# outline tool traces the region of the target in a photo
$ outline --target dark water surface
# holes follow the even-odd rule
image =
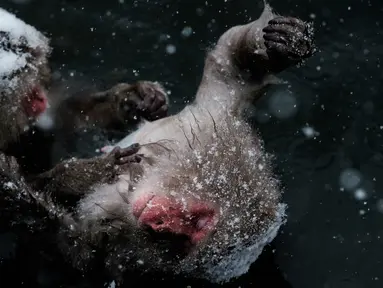
[[[331,0],[275,0],[269,2],[279,13],[297,16],[307,20],[313,17],[317,30],[317,43],[321,51],[300,69],[291,69],[282,75],[290,84],[276,89],[258,105],[253,118],[255,124],[265,138],[267,150],[276,154],[276,169],[283,181],[289,218],[275,242],[274,260],[286,281],[273,281],[277,272],[263,268],[262,286],[258,284],[254,268],[236,287],[353,288],[367,288],[383,287],[383,109],[380,57],[383,53],[382,26],[383,2],[376,0]],[[82,75],[86,79],[109,87],[119,81],[131,81],[142,79],[161,81],[171,92],[171,113],[177,112],[193,97],[200,80],[205,52],[229,26],[247,22],[250,16],[256,19],[261,11],[262,1],[250,0],[217,0],[109,1],[0,0],[0,6],[11,10],[28,23],[51,35],[54,51],[52,62],[57,71],[56,76],[75,78]],[[185,36],[190,30],[194,31],[189,37]],[[187,287],[183,282],[176,287]],[[272,284],[267,287],[268,276]],[[313,130],[314,138],[308,136]]]

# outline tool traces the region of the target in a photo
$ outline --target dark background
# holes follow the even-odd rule
[[[383,43],[381,39],[383,2],[376,0],[312,0],[275,0],[269,2],[278,13],[296,16],[315,23],[317,44],[321,51],[299,69],[294,68],[281,75],[289,84],[275,89],[262,101],[254,112],[253,119],[265,140],[267,150],[276,155],[276,170],[282,179],[285,189],[284,197],[289,206],[288,212],[289,218],[275,242],[274,260],[293,288],[326,288],[383,287],[383,180],[381,176],[383,172],[383,108],[380,59],[383,52]],[[171,92],[171,112],[176,113],[193,97],[200,80],[205,52],[228,27],[257,18],[262,8],[262,0],[163,0],[158,1],[80,0],[76,1],[42,0],[0,0],[0,6],[16,13],[21,19],[50,35],[54,49],[52,60],[56,78],[80,77],[107,87],[119,81],[131,82],[140,79],[161,81]],[[314,137],[307,137],[301,129],[306,126],[311,127],[317,132]],[[359,200],[354,196],[355,188],[365,192],[366,200]],[[191,27],[193,32],[188,38],[180,33],[185,27]],[[175,54],[166,53],[168,45],[175,45]],[[241,287],[253,287],[254,280]]]

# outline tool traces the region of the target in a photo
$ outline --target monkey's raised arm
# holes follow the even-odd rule
[[[60,163],[50,170],[28,179],[29,184],[32,186],[33,190],[42,191],[45,193],[51,193],[53,197],[64,198],[72,196],[77,197],[85,194],[90,191],[91,187],[97,184],[110,183],[114,181],[121,171],[127,171],[131,163],[139,163],[141,160],[140,154],[136,154],[140,148],[139,144],[135,144],[123,149],[117,147],[110,153],[105,156],[90,158],[92,159],[77,159],[73,158]]]
[[[202,80],[195,102],[202,107],[213,107],[220,104],[223,110],[238,110],[238,106],[243,105],[250,92],[256,92],[257,96],[252,95],[251,99],[255,99],[261,95],[263,88],[273,83],[272,75],[278,73],[312,55],[315,51],[313,40],[313,30],[310,25],[296,18],[290,17],[276,16],[269,5],[265,3],[265,8],[259,19],[250,23],[233,27],[226,31],[220,38],[215,48],[206,57],[204,72]],[[215,97],[211,97],[211,91],[215,92]]]
[[[267,5],[265,10],[259,19],[248,24],[231,28],[221,37],[215,50],[219,53],[227,53],[234,66],[240,73],[247,72],[253,81],[260,81],[265,75],[278,73],[312,55],[314,51],[312,33],[310,25],[296,18],[279,16],[275,17]]]
[[[59,126],[69,131],[79,128],[93,126],[108,129],[116,129],[123,128],[127,125],[136,123],[143,118],[150,121],[167,116],[168,104],[166,93],[161,85],[157,83],[148,81],[140,81],[134,84],[120,83],[108,90],[94,93],[88,92],[78,93],[66,99],[59,104],[56,111],[56,120]]]

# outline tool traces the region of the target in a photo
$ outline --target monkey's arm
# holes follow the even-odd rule
[[[259,19],[245,25],[235,26],[224,33],[220,38],[215,49],[218,55],[223,55],[231,61],[238,70],[233,72],[240,72],[244,78],[246,72],[255,81],[263,79],[265,75],[279,73],[290,66],[298,63],[304,59],[310,57],[315,51],[313,40],[313,30],[311,26],[299,19],[291,17],[277,16],[273,13],[270,7],[266,4],[265,9]]]
[[[279,83],[273,76],[292,65],[300,62],[314,53],[313,32],[310,25],[296,18],[276,16],[269,5],[265,4],[265,8],[259,19],[250,23],[233,27],[226,31],[220,38],[215,48],[206,57],[203,76],[195,101],[198,107],[209,109],[213,117],[220,117],[220,111],[230,111],[237,115],[241,114],[247,102],[253,102],[262,96],[269,85]]]
[[[60,126],[69,131],[75,129],[84,127],[95,126],[108,129],[122,129],[128,125],[135,124],[143,118],[149,121],[165,117],[168,109],[168,102],[166,93],[161,85],[157,83],[148,81],[142,81],[132,84],[120,83],[108,90],[94,93],[82,93],[72,96],[65,100],[58,106],[56,114],[57,119]]]
[[[131,164],[140,162],[141,158],[139,154],[136,154],[140,148],[139,144],[135,144],[123,149],[117,147],[104,157],[96,157],[89,159],[72,159],[64,161],[58,164],[50,170],[41,174],[29,178],[28,181],[34,190],[46,192],[52,192],[52,196],[57,197],[80,196],[88,192],[93,185],[113,182],[120,173],[127,170]]]
[[[46,214],[40,208],[29,186],[25,183],[24,179],[20,176],[19,167],[15,158],[1,153],[0,156],[0,181],[1,185],[0,190],[0,228],[11,228],[13,232],[18,234],[21,233],[25,234],[30,233],[27,231],[37,232],[45,226],[45,222]]]

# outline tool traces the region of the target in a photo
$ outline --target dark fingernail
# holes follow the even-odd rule
[[[118,146],[117,146],[113,148],[111,152],[113,154],[115,154],[119,152],[120,151],[120,147]]]
[[[130,146],[133,148],[139,148],[140,146],[140,144],[139,143],[135,143]]]

